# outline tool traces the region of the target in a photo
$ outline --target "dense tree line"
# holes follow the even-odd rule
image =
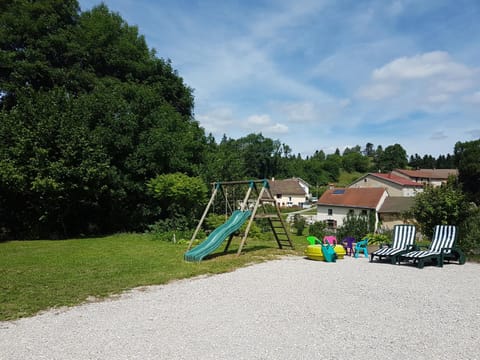
[[[258,178],[278,178],[301,177],[312,184],[325,184],[338,181],[341,171],[353,172],[382,171],[406,167],[452,167],[451,156],[434,159],[435,166],[428,165],[431,157],[421,158],[417,154],[408,161],[406,151],[398,144],[382,147],[369,143],[363,148],[357,146],[328,154],[320,150],[306,158],[294,153],[288,145],[259,134],[251,134],[235,140],[225,136],[217,141],[212,135],[206,135],[193,116],[193,92],[174,69],[169,61],[158,57],[148,46],[136,27],[128,25],[119,14],[112,12],[103,4],[82,13],[76,0],[0,1],[0,236],[11,238],[63,237],[76,235],[143,230],[156,221],[177,217],[186,225],[194,218],[184,210],[203,206],[204,191],[199,188],[198,181],[235,180]],[[469,179],[476,170],[468,167],[471,149],[469,144],[456,148],[454,164],[469,170],[461,180],[468,189],[475,189]],[[193,185],[198,196],[185,203],[177,198]],[[165,184],[172,184],[174,198],[167,196]],[[184,204],[182,210],[171,203]]]

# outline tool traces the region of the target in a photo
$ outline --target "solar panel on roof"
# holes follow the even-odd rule
[[[345,189],[335,189],[333,192],[333,194],[343,194],[345,193]]]

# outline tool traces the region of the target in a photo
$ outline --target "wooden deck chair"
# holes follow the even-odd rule
[[[414,225],[404,224],[406,225],[395,225],[394,227],[392,243],[384,244],[380,245],[379,249],[371,253],[370,262],[372,262],[376,256],[378,260],[382,260],[384,258],[390,260],[392,264],[396,264],[399,256],[415,249],[414,245],[415,241],[416,229]]]
[[[423,268],[426,261],[427,262],[434,262],[438,267],[442,267],[446,259],[448,261],[453,260],[458,261],[461,265],[465,263],[465,257],[462,251],[457,247],[455,245],[457,237],[457,228],[452,225],[436,225],[431,243],[427,250],[419,250],[408,252],[399,256],[399,262],[411,262],[417,265],[418,268]]]

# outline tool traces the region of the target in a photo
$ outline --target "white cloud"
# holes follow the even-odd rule
[[[384,98],[388,98],[394,95],[398,92],[398,88],[395,84],[385,83],[375,83],[368,86],[361,88],[358,92],[358,96],[373,100],[379,100]]]
[[[269,125],[272,121],[269,115],[263,114],[261,115],[252,115],[247,118],[247,124],[255,126],[262,126]]]
[[[312,102],[298,102],[296,103],[288,103],[280,106],[280,110],[285,113],[286,117],[289,121],[300,122],[311,122],[318,118],[318,111],[315,106]]]
[[[285,134],[289,132],[289,127],[283,124],[277,123],[267,127],[265,130],[266,134],[270,133],[273,134]]]
[[[472,88],[478,80],[478,70],[452,60],[449,54],[443,51],[435,51],[408,57],[398,58],[377,69],[373,70],[370,83],[360,88],[357,95],[363,98],[376,101],[387,100],[391,102],[390,106],[397,105],[400,112],[419,111],[437,112],[441,109],[432,107],[432,104],[443,104],[447,106],[442,108],[444,110],[455,106],[459,97],[465,96],[464,92]]]
[[[232,109],[225,107],[220,107],[213,109],[206,113],[202,114],[197,114],[196,118],[207,133],[211,133],[221,135],[226,132],[229,127],[235,122]]]
[[[255,133],[259,132],[263,133],[268,136],[270,134],[283,134],[287,133],[289,129],[286,125],[279,123],[274,123],[271,118],[269,114],[265,114],[257,115],[259,114],[249,115],[244,124],[244,128],[249,130],[247,132],[255,132]]]
[[[473,71],[464,65],[453,62],[447,52],[439,51],[435,51],[410,57],[402,57],[391,62],[379,69],[375,69],[372,76],[374,80],[380,81],[398,79],[402,80],[415,79],[421,79],[439,75],[457,78],[464,78],[472,75]]]

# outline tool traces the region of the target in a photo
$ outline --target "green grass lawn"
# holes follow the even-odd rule
[[[77,239],[56,241],[15,241],[0,243],[0,320],[10,320],[33,315],[43,310],[55,307],[77,305],[92,297],[105,297],[135,287],[167,283],[173,280],[187,278],[203,274],[212,274],[231,271],[242,266],[271,259],[286,254],[302,255],[307,243],[304,237],[292,236],[296,250],[279,250],[273,236],[268,240],[248,239],[241,256],[235,256],[241,239],[234,239],[227,255],[223,255],[223,247],[200,263],[188,263],[182,259],[188,245],[175,244],[156,240],[150,235],[140,234],[119,234],[100,238]]]

